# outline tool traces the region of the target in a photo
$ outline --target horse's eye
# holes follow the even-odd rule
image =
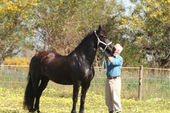
[[[108,38],[104,35],[100,35],[104,38]]]
[[[101,34],[101,37],[105,38],[107,37],[103,34]]]

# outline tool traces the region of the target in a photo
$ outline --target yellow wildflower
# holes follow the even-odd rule
[[[156,8],[160,5],[158,3],[154,3],[154,7]]]

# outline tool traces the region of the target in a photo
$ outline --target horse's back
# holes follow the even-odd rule
[[[54,60],[56,57],[64,57],[58,53],[57,52],[53,50],[54,51],[40,51],[37,53],[32,57],[31,61],[35,61],[41,63],[41,64],[47,62]]]
[[[30,62],[30,71],[36,71],[40,73],[40,71],[41,71],[43,66],[51,62],[54,62],[56,58],[57,57],[61,57],[63,56],[59,54],[55,51],[40,51],[36,53],[32,58]]]

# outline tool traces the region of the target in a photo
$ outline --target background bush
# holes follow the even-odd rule
[[[19,58],[20,57],[15,57],[11,58],[9,57],[5,59],[4,64],[7,65],[29,65],[30,59],[25,57]]]

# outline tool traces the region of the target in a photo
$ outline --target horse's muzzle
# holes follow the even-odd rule
[[[106,51],[110,56],[114,56],[113,55],[116,49],[113,45],[112,45],[108,46],[108,48],[106,50]]]

